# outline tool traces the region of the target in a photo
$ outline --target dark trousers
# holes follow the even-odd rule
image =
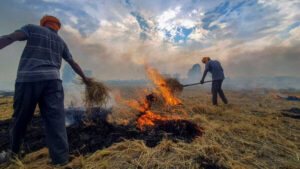
[[[28,124],[31,120],[33,116],[37,103],[40,109],[41,114],[45,127],[46,142],[48,146],[51,159],[54,164],[63,164],[68,162],[69,151],[66,128],[65,125],[64,102],[64,94],[61,80],[49,80],[47,81],[33,82],[15,83],[14,107],[13,122],[12,127],[10,131],[11,143],[11,151],[17,154],[19,153],[23,138],[24,138],[26,130]]]
[[[224,103],[226,104],[228,103],[226,98],[222,89],[222,84],[223,80],[215,80],[212,82],[212,86],[211,90],[212,94],[212,99],[213,105],[217,105],[217,95],[218,93]]]

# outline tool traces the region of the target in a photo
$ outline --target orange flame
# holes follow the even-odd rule
[[[150,77],[153,82],[159,90],[160,92],[164,98],[166,102],[164,102],[168,105],[175,105],[182,104],[181,100],[173,96],[173,95],[170,91],[170,90],[167,86],[166,82],[165,81],[157,69],[152,68],[148,65],[146,63],[146,70],[148,77]]]
[[[274,93],[270,92],[268,93],[276,99],[280,99],[280,97]]]
[[[161,117],[161,116],[154,113],[150,110],[149,109],[149,105],[146,99],[144,99],[142,103],[140,103],[136,100],[133,99],[127,100],[122,99],[120,94],[117,94],[116,97],[116,101],[119,103],[124,104],[132,108],[133,109],[137,110],[140,112],[144,113],[138,119],[136,123],[137,126],[142,130],[143,130],[145,125],[151,125],[151,126],[155,125],[154,122],[158,120],[166,120],[166,118]]]
[[[145,125],[147,125],[154,126],[155,124],[154,122],[158,120],[167,120],[166,118],[162,117],[161,116],[154,113],[149,110],[148,110],[144,112],[146,113],[139,117],[139,119],[137,121],[137,126],[142,130],[143,130]]]
[[[147,106],[148,108],[148,104],[145,100],[141,105],[138,101],[133,99],[127,100],[122,99],[121,95],[119,94],[118,93],[115,97],[116,101],[119,103],[124,104],[128,106],[141,112],[147,111],[146,110]]]
[[[141,92],[137,91],[139,101],[134,99],[125,100],[123,99],[122,98],[120,94],[117,94],[115,98],[117,102],[125,105],[142,113],[138,118],[136,122],[136,125],[142,130],[144,130],[144,126],[151,126],[155,125],[155,121],[162,120],[167,120],[170,118],[159,116],[161,115],[156,114],[150,110],[150,106],[148,101],[145,97]],[[165,105],[169,105],[173,106],[178,105],[183,103],[171,93],[169,88],[167,87],[166,83],[158,70],[150,67],[150,66],[146,64],[145,68],[148,76],[153,82],[157,89],[159,89],[154,92],[161,94],[165,101]],[[147,93],[149,92],[146,88],[143,93]],[[181,112],[185,113],[184,111]]]

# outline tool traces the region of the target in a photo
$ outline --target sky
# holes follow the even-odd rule
[[[150,65],[154,66],[164,74],[179,74],[184,78],[191,67],[197,63],[204,67],[201,61],[202,57],[208,56],[215,60],[219,60],[224,68],[225,76],[230,78],[243,77],[263,77],[286,76],[300,77],[300,0],[294,0],[180,0],[52,0],[2,0],[0,4],[0,35],[8,34],[27,24],[39,24],[39,20],[46,14],[58,17],[62,23],[62,28],[58,33],[66,42],[74,58],[83,69],[91,70],[95,78],[102,80],[133,80],[146,78],[142,60],[146,59]],[[20,57],[26,42],[17,42],[0,51],[0,82],[5,83],[14,82]]]

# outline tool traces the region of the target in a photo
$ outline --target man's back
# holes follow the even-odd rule
[[[61,23],[57,17],[45,15],[40,21],[41,26],[31,25],[27,25],[16,31],[8,35],[0,36],[0,50],[16,41],[27,40],[27,43],[20,60],[15,88],[14,101],[14,111],[10,134],[10,143],[11,143],[9,152],[16,154],[20,153],[22,141],[26,133],[26,129],[32,118],[37,104],[39,105],[41,116],[44,119],[46,140],[49,150],[49,154],[52,160],[52,164],[57,165],[55,164],[63,165],[69,162],[68,157],[69,149],[65,124],[64,103],[64,93],[62,83],[60,79],[59,71],[61,64],[62,58],[68,62],[76,73],[81,77],[86,85],[90,84],[90,79],[86,77],[79,65],[74,61],[64,41],[59,37],[57,33],[61,27]],[[0,162],[7,161],[11,153],[8,153],[4,158],[0,158]]]
[[[205,65],[205,69],[209,71],[212,75],[212,79],[215,80],[223,80],[225,78],[224,75],[223,69],[221,65],[218,61],[214,60],[209,60]]]
[[[212,74],[212,85],[211,89],[212,95],[212,101],[213,105],[218,105],[217,100],[218,93],[224,103],[227,104],[228,102],[222,89],[222,84],[225,77],[224,76],[223,67],[222,69],[221,63],[215,60],[212,60],[208,57],[204,57],[203,56],[202,61],[205,65],[205,70],[202,77],[200,81],[201,84],[203,84],[206,76],[208,71],[209,72]]]
[[[23,40],[27,40],[27,43],[21,57],[19,65],[17,78],[16,82],[30,82],[47,80],[60,79],[60,74],[59,70],[61,66],[62,58],[68,61],[73,59],[65,43],[58,35],[55,31],[50,28],[46,27],[39,26],[33,25],[27,25],[16,31],[23,32],[27,37]]]

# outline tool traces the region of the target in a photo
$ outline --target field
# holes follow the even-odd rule
[[[184,119],[192,122],[204,129],[204,135],[195,138],[190,143],[183,140],[169,139],[168,134],[164,133],[165,137],[155,147],[148,147],[143,140],[135,139],[125,139],[121,142],[116,143],[92,153],[72,155],[72,160],[67,166],[59,167],[55,167],[48,165],[49,160],[47,149],[43,148],[37,151],[28,154],[22,159],[13,161],[11,164],[0,164],[0,168],[20,168],[24,169],[39,168],[84,168],[88,169],[105,168],[299,168],[300,158],[300,123],[299,119],[286,116],[282,114],[294,114],[287,111],[293,108],[300,108],[300,102],[275,99],[265,90],[259,89],[252,91],[224,91],[230,103],[224,106],[219,100],[220,106],[217,107],[211,106],[211,97],[209,89],[194,88],[184,89],[184,91],[177,96],[182,100],[183,104],[175,109],[183,109],[186,113],[181,115]],[[120,124],[125,120],[130,122],[137,111],[118,106],[114,106],[112,110],[112,114],[108,116],[107,121],[113,124]],[[12,113],[12,97],[0,98],[0,117],[2,121],[10,118]],[[132,87],[114,87],[114,90],[119,90],[124,99],[137,98],[136,89]],[[167,108],[158,106],[154,106],[152,111],[162,115],[166,112],[168,112]],[[281,91],[282,93],[296,96],[300,96],[300,92]]]

